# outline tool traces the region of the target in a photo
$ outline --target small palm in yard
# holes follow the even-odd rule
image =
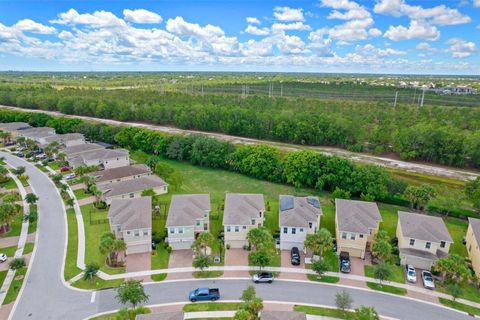
[[[374,267],[374,275],[375,279],[379,280],[379,283],[381,287],[382,285],[382,281],[384,281],[388,279],[392,274],[391,266],[383,262]]]
[[[34,193],[29,193],[25,196],[25,200],[28,204],[32,205],[36,203],[39,199]]]
[[[361,306],[355,310],[355,319],[358,320],[379,320],[380,318],[375,308],[371,307],[363,306]]]
[[[149,300],[149,296],[145,293],[144,288],[141,282],[136,280],[127,280],[121,284],[119,288],[116,289],[117,293],[116,297],[118,301],[122,304],[131,303],[133,308],[134,308],[141,303],[145,303]]]
[[[318,254],[322,257],[324,251],[332,247],[333,243],[333,239],[331,234],[329,230],[325,228],[321,228],[317,233],[307,235],[305,242],[305,247],[312,250],[314,254]]]
[[[193,267],[201,270],[202,271],[207,268],[211,265],[211,262],[209,257],[205,255],[197,255],[194,259],[192,265],[193,263]]]
[[[83,279],[89,281],[94,282],[100,267],[98,264],[93,262],[86,265],[85,270],[83,275]]]
[[[208,246],[210,246],[214,239],[212,234],[209,232],[203,232],[199,234],[197,238],[194,242],[191,248],[195,251],[197,255],[200,254],[199,250],[203,249],[203,255],[207,255],[207,254],[206,250]]]

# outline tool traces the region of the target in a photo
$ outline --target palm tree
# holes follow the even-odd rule
[[[101,254],[107,257],[107,264],[111,266],[111,257],[113,250],[113,245],[115,238],[112,232],[106,232],[104,233],[103,233],[100,239],[99,250]]]
[[[206,252],[207,246],[208,246],[212,243],[213,239],[213,237],[211,233],[207,232],[203,232],[199,234],[196,240],[196,242],[198,242],[200,248],[203,248],[204,252],[204,255],[208,254]]]
[[[320,256],[324,256],[323,255],[324,250],[329,248],[332,246],[333,240],[331,233],[326,229],[322,227],[317,233],[308,235],[305,241],[305,247],[312,250],[314,253],[318,253]]]
[[[10,225],[15,218],[18,213],[18,208],[13,204],[4,202],[0,204],[0,233],[8,232],[10,229]]]
[[[123,240],[118,239],[113,242],[112,249],[114,253],[115,259],[116,261],[118,258],[118,256],[121,251],[126,251],[127,247],[126,242]]]
[[[29,193],[25,196],[25,200],[28,204],[32,205],[36,203],[39,199],[34,193]]]

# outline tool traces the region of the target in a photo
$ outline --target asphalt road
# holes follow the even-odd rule
[[[98,291],[93,302],[91,302],[92,293],[70,289],[64,285],[61,274],[66,244],[65,214],[60,197],[50,179],[36,167],[22,159],[0,152],[0,156],[4,156],[9,164],[16,166],[25,166],[30,179],[30,184],[39,197],[38,239],[32,265],[27,276],[25,286],[14,310],[12,319],[70,319],[83,319],[100,312],[109,311],[123,307],[116,302],[114,289]],[[383,315],[400,319],[423,320],[437,320],[472,319],[467,316],[445,308],[401,297],[357,289],[345,289],[353,296],[354,306],[365,305],[373,306]],[[146,284],[145,288],[150,297],[148,304],[157,304],[179,302],[186,302],[188,293],[191,289],[204,286],[220,288],[222,300],[238,300],[241,293],[250,282],[246,280],[188,280],[190,281],[165,282]],[[289,281],[277,281],[272,284],[257,285],[257,292],[265,301],[278,301],[327,305],[334,306],[334,294],[344,288],[338,286],[313,283],[305,283]]]

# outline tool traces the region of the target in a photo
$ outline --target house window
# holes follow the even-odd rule
[[[242,229],[246,230],[246,226],[243,226]],[[260,226],[260,225],[259,224],[259,226]]]
[[[252,219],[251,222],[252,225],[255,225],[255,219]]]
[[[261,219],[262,215],[262,212],[259,212],[259,216]]]
[[[207,231],[208,229],[208,224],[206,223],[204,223],[204,231]]]
[[[148,230],[144,230],[143,232],[143,236],[148,236]]]
[[[359,238],[363,238],[365,236],[363,234],[359,234]]]
[[[303,233],[303,228],[301,228],[300,227],[299,232]]]
[[[127,231],[127,235],[130,235],[130,231]]]
[[[347,233],[346,232],[342,232],[342,239],[347,239]]]
[[[228,227],[226,228],[227,232],[231,232],[231,227],[230,226],[226,226]]]
[[[201,221],[200,220],[196,220],[196,226],[200,226],[201,225]]]
[[[121,228],[120,226],[117,226],[117,232],[120,232]]]
[[[296,234],[296,228],[292,228],[292,234]]]
[[[426,249],[430,249],[431,247],[431,242],[426,242],[425,247]]]
[[[313,225],[312,222],[309,222],[309,228],[312,228]]]
[[[129,196],[130,198],[134,198],[134,193],[130,193]]]
[[[446,242],[445,241],[441,241],[440,244],[440,248],[445,248],[446,244]]]
[[[415,239],[410,239],[410,246],[414,246],[415,244]]]
[[[351,233],[350,235],[350,239],[353,240],[357,239],[356,238],[356,234],[355,233]]]
[[[178,228],[178,232],[179,234],[183,234],[183,230],[184,232],[183,228]]]
[[[235,226],[235,232],[239,232],[239,226]]]
[[[163,189],[165,192],[167,189],[167,187],[165,185]]]
[[[170,228],[170,234],[175,234],[175,228]]]
[[[288,232],[288,228],[286,227],[284,227],[283,232],[285,234],[289,233]]]

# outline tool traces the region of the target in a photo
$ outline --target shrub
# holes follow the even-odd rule
[[[26,263],[24,258],[14,258],[9,264],[10,269],[15,270],[21,269],[22,268],[26,266]]]
[[[171,253],[172,249],[172,247],[170,246],[167,247],[167,252],[170,253]]]

